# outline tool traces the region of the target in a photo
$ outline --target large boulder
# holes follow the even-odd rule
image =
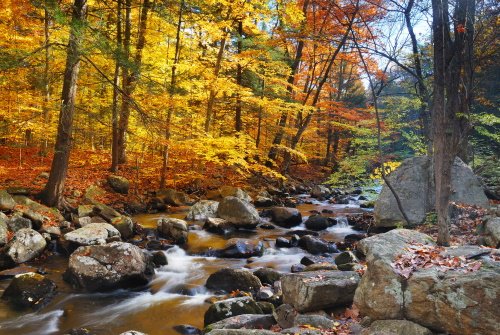
[[[215,329],[269,329],[275,324],[275,320],[272,315],[262,314],[243,314],[241,315],[233,316],[211,324],[206,327],[204,331],[206,333]]]
[[[186,220],[195,221],[204,221],[210,218],[215,218],[217,215],[217,210],[220,202],[209,200],[202,200],[192,205],[186,217]]]
[[[15,209],[19,211],[23,214],[23,216],[31,220],[38,228],[46,221],[55,221],[60,222],[64,221],[64,218],[58,210],[54,208],[50,208],[32,200],[25,196],[17,195],[13,197],[17,204],[22,205]]]
[[[104,291],[120,288],[135,287],[144,285],[148,283],[154,273],[152,263],[149,257],[138,247],[128,243],[120,242],[115,242],[105,245],[87,246],[78,248],[70,257],[68,267],[64,275],[64,279],[75,287],[90,291]]]
[[[12,197],[8,192],[4,190],[0,190],[0,211],[6,211],[11,210],[15,207],[16,203],[14,199]]]
[[[273,207],[270,211],[272,221],[281,227],[290,228],[301,224],[302,220],[301,213],[296,208],[284,207]]]
[[[249,292],[253,292],[258,290],[262,286],[261,282],[258,277],[254,275],[249,271],[237,269],[225,268],[217,271],[209,276],[205,285],[208,289],[216,291],[224,291],[229,293],[237,290]]]
[[[109,175],[107,179],[108,183],[115,192],[123,194],[128,194],[130,186],[130,184],[129,180],[124,177],[115,175]]]
[[[105,223],[91,223],[86,225],[82,228],[77,229],[64,235],[65,240],[69,241],[81,246],[96,245],[102,245],[106,243],[107,239],[112,237],[116,237],[120,238],[120,232],[116,228],[109,224]]]
[[[205,326],[220,321],[229,317],[246,314],[263,314],[262,310],[256,302],[252,298],[248,297],[243,297],[241,298],[234,298],[216,302],[209,307],[205,314],[204,319]]]
[[[430,330],[415,323],[407,320],[376,320],[371,324],[369,328],[362,330],[361,335],[414,335],[431,335],[433,334]]]
[[[466,271],[460,269],[444,271],[436,266],[418,268],[409,276],[404,277],[395,272],[392,264],[399,255],[412,252],[410,246],[433,245],[427,235],[408,230],[402,229],[392,231],[359,241],[358,248],[366,255],[367,269],[355,294],[354,302],[360,311],[361,315],[370,317],[372,320],[407,319],[437,332],[461,334],[496,334],[500,326],[500,315],[496,308],[500,294],[500,263],[485,255],[485,249],[475,246],[451,247],[439,252],[442,257],[451,256],[461,260],[476,257],[483,263],[477,271]],[[490,248],[489,252],[499,252]]]
[[[233,196],[229,196],[222,199],[222,200],[219,204],[217,212],[217,216],[233,224],[237,228],[255,228],[260,220],[259,214],[253,205],[247,202]]]
[[[22,263],[30,260],[36,257],[42,253],[46,245],[46,241],[44,237],[39,233],[32,229],[26,228],[20,230],[16,232],[12,240],[8,243],[7,248],[7,253],[10,257],[15,263]]]
[[[175,206],[181,206],[186,205],[189,201],[189,197],[184,193],[170,188],[168,189],[161,190],[157,192],[157,197],[161,198],[165,204]]]
[[[29,308],[37,310],[46,305],[52,298],[55,294],[56,290],[56,284],[51,280],[39,274],[31,272],[29,273],[21,274],[14,277],[14,278],[4,292],[1,299],[7,300],[15,309],[24,309]]]
[[[401,201],[402,206],[409,220],[412,225],[424,223],[427,213],[434,210],[434,204],[435,194],[432,182],[434,179],[432,161],[426,156],[410,158],[406,160],[394,171],[387,176],[393,186]],[[470,168],[457,157],[452,168],[452,188],[451,201],[486,207],[488,206],[488,201],[480,181],[474,174]],[[388,227],[395,226],[400,223],[405,224],[404,220],[397,205],[397,203],[390,189],[385,184],[375,205],[374,213],[375,217],[375,225],[381,227]]]
[[[306,312],[346,305],[352,303],[355,291],[360,279],[359,275],[353,271],[315,271],[313,272],[305,272],[286,275],[281,278],[283,297],[283,302],[292,305],[298,312]]]
[[[157,223],[157,229],[160,235],[166,238],[173,240],[177,244],[183,244],[187,243],[189,230],[186,221],[180,219],[170,218],[160,218]]]
[[[235,197],[243,201],[248,202],[252,202],[252,198],[245,192],[239,188],[231,186],[226,185],[217,190],[209,191],[207,194],[207,199],[219,201],[226,197],[230,196]]]

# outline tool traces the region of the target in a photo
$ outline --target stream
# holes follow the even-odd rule
[[[182,248],[177,246],[165,251],[168,261],[168,265],[158,268],[152,281],[148,287],[140,291],[122,290],[105,293],[76,293],[61,277],[67,266],[68,258],[61,255],[53,255],[38,263],[32,261],[29,265],[43,268],[46,272],[46,276],[56,282],[59,292],[49,304],[37,312],[17,312],[10,308],[4,301],[0,300],[0,335],[22,335],[61,334],[73,328],[87,328],[96,334],[117,334],[132,329],[152,335],[171,335],[178,334],[172,327],[179,325],[186,324],[203,329],[203,316],[209,304],[204,301],[213,295],[203,287],[208,276],[221,268],[239,268],[256,269],[260,267],[269,267],[284,272],[289,272],[292,265],[298,263],[308,253],[299,248],[279,249],[274,247],[276,237],[284,236],[289,229],[278,227],[272,230],[257,228],[256,232],[236,232],[226,236],[216,235],[201,229],[202,223],[190,221],[190,225],[200,225],[190,231],[188,243]],[[320,237],[326,240],[335,242],[342,241],[347,234],[359,233],[351,229],[345,218],[346,214],[361,213],[366,210],[360,208],[358,204],[336,205],[311,199],[304,195],[299,197],[310,203],[297,205],[305,221],[312,211],[321,212],[325,209],[333,212],[325,215],[339,218],[337,225],[320,232]],[[203,256],[210,248],[218,249],[224,247],[228,239],[237,237],[244,238],[257,238],[264,242],[266,250],[263,256],[246,259],[225,259]],[[174,213],[142,214],[133,218],[144,227],[156,227],[157,220],[162,217],[184,218],[190,207],[178,207]],[[0,295],[5,289],[11,280],[1,280],[0,285]],[[292,229],[305,229],[304,223]]]

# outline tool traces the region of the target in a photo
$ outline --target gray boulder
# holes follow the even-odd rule
[[[64,221],[64,218],[57,209],[47,207],[37,202],[36,202],[25,196],[19,195],[13,196],[13,197],[17,204],[22,205],[18,210],[23,214],[23,216],[31,220],[33,224],[39,227],[46,221],[53,221],[60,222]]]
[[[217,271],[209,276],[207,280],[205,285],[208,289],[216,291],[224,291],[229,293],[238,290],[248,292],[252,292],[258,290],[262,285],[261,281],[254,275],[249,271],[237,269],[224,268]]]
[[[124,177],[115,175],[109,175],[107,179],[108,183],[115,192],[123,194],[128,194],[130,186],[130,184],[129,180]]]
[[[216,322],[220,321],[229,317],[246,314],[263,314],[262,310],[256,302],[252,298],[248,297],[244,297],[240,298],[234,298],[216,302],[209,307],[205,314],[204,318],[204,322],[205,326],[209,325]]]
[[[75,287],[90,291],[102,291],[111,290],[123,287],[124,288],[141,286],[147,284],[154,274],[153,266],[151,261],[140,248],[131,244],[122,242],[114,242],[106,245],[100,245],[79,247],[70,257],[68,267],[64,275],[64,279]]]
[[[21,213],[15,213],[7,222],[8,227],[10,231],[15,232],[16,232],[21,229],[26,228],[32,228],[32,225],[31,220],[27,219],[28,218],[23,217]]]
[[[219,204],[217,201],[207,200],[202,200],[192,205],[186,217],[186,220],[195,221],[204,221],[210,218],[215,218],[217,215],[217,211]]]
[[[431,160],[426,156],[410,158],[406,160],[394,171],[387,176],[401,200],[402,206],[409,219],[410,224],[414,225],[424,223],[427,213],[434,210],[434,200],[435,198],[434,189],[431,182],[434,179],[433,174],[433,166]],[[467,165],[457,158],[452,169],[452,190],[451,201],[487,207],[488,201],[481,184],[478,178]],[[394,226],[404,221],[393,195],[388,187],[384,186],[378,199],[375,205],[374,213],[375,217],[375,225],[381,227],[389,227]]]
[[[119,215],[121,216],[116,217],[111,220],[111,225],[117,229],[120,233],[121,236],[125,239],[130,238],[133,234],[133,229],[134,225],[132,220],[130,217],[123,215]]]
[[[222,199],[222,200],[219,204],[217,212],[217,216],[231,223],[234,227],[239,228],[255,228],[260,220],[259,214],[253,205],[247,202],[235,197],[230,196]]]
[[[0,190],[0,211],[6,211],[11,210],[15,207],[16,203],[15,201],[9,193],[5,190]]]
[[[418,269],[407,279],[397,274],[391,265],[397,256],[406,253],[410,244],[434,244],[427,235],[408,230],[402,229],[378,235],[359,241],[358,248],[366,255],[367,269],[355,294],[354,301],[361,314],[374,320],[407,319],[437,332],[463,334],[496,334],[500,326],[500,315],[494,306],[498,305],[500,273],[500,263],[487,256],[478,256],[483,265],[479,270],[471,272],[459,270],[440,271],[434,267]],[[477,246],[447,247],[443,252],[444,256],[449,255],[455,257],[469,257],[484,254],[484,249]]]
[[[0,216],[0,246],[1,246],[5,245],[8,241],[8,228],[5,220],[3,220]]]
[[[284,207],[273,207],[270,212],[272,221],[281,227],[290,228],[301,224],[302,220],[302,216],[300,212],[296,208]]]
[[[411,335],[431,335],[433,334],[430,330],[415,323],[407,320],[376,320],[371,324],[369,328],[362,330],[361,335]]]
[[[207,218],[207,219],[204,225],[203,224],[203,229],[215,234],[219,234],[224,235],[233,230],[234,230],[232,224],[225,220],[220,218]]]
[[[323,185],[315,185],[311,190],[311,194],[310,192],[311,197],[316,198],[320,198],[318,199],[324,198],[329,195],[331,191],[330,192],[329,188]]]
[[[317,328],[324,329],[330,329],[334,327],[334,321],[322,315],[306,314],[300,314],[295,317],[294,323],[296,326],[307,325]]]
[[[90,223],[81,228],[65,234],[64,236],[65,240],[75,243],[82,246],[95,245],[102,245],[106,243],[107,239],[112,237],[116,237],[120,238],[120,232],[116,228],[109,224],[105,223]]]
[[[8,243],[7,248],[7,253],[10,257],[15,263],[22,263],[30,260],[40,255],[44,250],[46,245],[46,241],[42,235],[33,229],[26,228],[20,230],[16,232],[12,240]]]
[[[500,247],[500,217],[496,217],[494,218],[488,219],[486,223],[484,225],[484,234],[483,238],[486,245],[493,248],[497,248]]]
[[[274,317],[272,315],[262,314],[243,314],[241,315],[233,316],[211,324],[205,327],[205,332],[209,332],[215,329],[270,329],[275,323]]]
[[[157,223],[157,229],[161,236],[173,240],[177,244],[183,244],[187,243],[188,239],[188,234],[189,232],[187,223],[183,220],[172,218],[160,218]]]
[[[292,305],[298,312],[306,312],[313,311],[345,305],[352,303],[355,291],[360,279],[359,275],[355,272],[347,271],[315,271],[313,272],[305,272],[286,275],[281,278],[283,297],[283,302]]]

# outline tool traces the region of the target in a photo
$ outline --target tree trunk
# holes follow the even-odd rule
[[[70,35],[67,51],[67,55],[63,86],[61,97],[61,105],[55,151],[48,182],[40,195],[40,197],[45,204],[49,206],[63,207],[64,203],[63,199],[65,181],[67,173],[71,146],[71,139],[75,106],[75,101],[77,89],[77,80],[79,71],[81,48],[85,26],[85,19],[87,4],[87,0],[75,0],[73,8]]]
[[[236,99],[235,124],[235,131],[240,133],[243,129],[242,122],[242,106],[241,95],[237,92]],[[242,21],[238,21],[238,31],[237,54],[241,54],[242,50],[243,30],[243,25]],[[237,84],[241,89],[242,83],[242,67],[239,62],[237,65]]]
[[[453,41],[450,31],[448,0],[432,0],[433,20],[432,27],[433,33],[434,55],[434,77],[433,122],[434,172],[436,197],[435,202],[438,224],[438,244],[446,246],[450,244],[449,223],[449,203],[451,192],[451,175],[453,163],[460,149],[461,142],[466,138],[469,126],[467,118],[472,94],[472,53],[474,29],[475,7],[475,0],[458,0],[455,5],[455,10],[452,19],[454,26],[454,37]]]
[[[117,20],[116,24],[117,38],[116,43],[117,45],[114,75],[113,82],[113,91],[112,114],[112,160],[111,171],[116,172],[118,167],[119,155],[118,157],[119,149],[118,143],[119,133],[119,114],[119,102],[118,95],[119,97],[120,71],[120,67],[121,59],[120,61],[122,46],[122,0],[117,0]]]
[[[50,110],[49,106],[50,102],[50,81],[49,77],[50,65],[50,31],[51,19],[49,11],[47,5],[45,5],[44,12],[44,33],[45,41],[44,39],[45,47],[45,52],[44,75],[44,89],[43,112],[43,116],[45,124],[48,124],[50,120]]]
[[[207,134],[209,132],[212,121],[214,104],[217,93],[216,89],[213,84],[210,85],[209,98],[207,104],[206,116],[204,129]],[[214,70],[214,75],[215,79],[217,79],[220,71],[226,42],[225,32],[223,37],[220,41],[220,45],[218,53]]]
[[[180,34],[182,23],[182,19],[184,3],[184,0],[181,0],[179,10],[177,26],[176,35],[176,42],[174,54],[174,60],[171,71],[171,80],[169,90],[169,94],[170,102],[173,104],[173,99],[175,94],[176,86],[176,73],[177,65],[179,61],[180,53]],[[172,106],[168,109],[167,116],[165,134],[165,140],[166,142],[164,146],[162,166],[160,178],[160,188],[165,188],[168,164],[169,152],[169,143],[171,135],[171,120],[173,112],[173,105]]]

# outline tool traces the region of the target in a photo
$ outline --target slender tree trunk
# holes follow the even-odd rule
[[[256,140],[256,147],[259,148],[261,140],[262,119],[263,117],[263,108],[262,105],[259,109],[258,116],[258,122]],[[266,80],[262,79],[261,90],[261,100],[265,99],[264,98],[265,88],[265,81]]]
[[[434,81],[433,118],[434,173],[436,197],[435,202],[438,224],[438,244],[446,246],[450,244],[449,223],[449,204],[451,192],[451,176],[453,163],[462,143],[466,138],[469,127],[467,118],[472,94],[472,52],[474,31],[475,5],[475,0],[458,0],[455,4],[455,10],[452,20],[454,27],[454,40],[450,31],[449,10],[447,0],[432,0],[433,20],[432,27],[433,33],[434,55]]]
[[[216,88],[215,88],[214,84],[210,84],[209,98],[207,104],[206,116],[204,129],[207,134],[209,132],[212,121],[214,105],[217,92]],[[220,71],[226,42],[226,37],[225,32],[223,37],[220,41],[220,45],[218,53],[214,70],[214,75],[215,79],[217,79]]]
[[[44,35],[45,51],[44,74],[44,88],[43,113],[44,123],[47,124],[50,122],[50,110],[49,106],[50,102],[50,80],[49,76],[50,70],[50,33],[51,19],[49,11],[46,4],[44,11]]]
[[[119,137],[119,100],[120,70],[122,43],[122,0],[117,0],[116,25],[117,37],[116,41],[117,47],[116,54],[115,67],[113,81],[113,91],[112,114],[112,160],[111,171],[116,172],[118,167],[119,155],[118,157],[119,149],[118,139]]]
[[[124,94],[121,109],[119,125],[118,148],[118,163],[123,164],[127,162],[126,149],[127,145],[126,136],[128,129],[131,103],[131,99],[140,75],[142,60],[142,54],[145,44],[145,39],[148,16],[149,11],[151,7],[151,0],[144,0],[143,3],[141,12],[138,35],[136,46],[135,56],[133,62],[134,67],[132,71],[123,69],[124,77],[123,81],[124,89],[123,87]],[[125,59],[129,60],[130,50],[131,24],[131,0],[126,0],[125,4],[126,8],[124,48]]]
[[[243,129],[242,120],[242,106],[241,95],[237,91],[236,98],[235,124],[235,131],[240,133]],[[242,21],[238,21],[238,30],[237,53],[241,54],[242,50],[243,40],[243,25]],[[242,85],[242,67],[239,62],[237,65],[237,84],[241,89]]]
[[[278,125],[278,129],[274,137],[268,156],[268,160],[265,164],[269,167],[273,165],[272,161],[275,161],[278,156],[278,148],[282,141],[283,137],[285,133],[285,129],[288,117],[288,112],[284,110],[280,116]],[[287,87],[288,93],[290,100],[294,99],[293,98],[293,88],[295,81],[295,77],[298,71],[301,60],[302,60],[303,50],[305,43],[303,39],[300,39],[298,43],[294,59],[290,67],[290,73],[287,81],[288,85]],[[304,0],[302,11],[306,17],[309,4],[309,0]],[[303,28],[306,26],[304,24]]]
[[[169,143],[171,135],[171,120],[173,112],[173,102],[174,97],[176,88],[176,71],[180,56],[180,34],[182,23],[183,10],[184,4],[184,0],[180,0],[180,4],[178,18],[176,34],[176,41],[174,55],[174,60],[171,71],[171,80],[169,90],[169,94],[170,102],[172,106],[168,109],[167,116],[165,134],[165,143],[163,151],[163,159],[161,172],[160,179],[160,188],[165,188],[168,164],[169,154]]]
[[[71,145],[71,139],[75,106],[75,101],[77,90],[77,81],[80,63],[81,48],[85,26],[85,19],[87,7],[87,0],[74,0],[70,34],[67,55],[61,99],[61,105],[55,151],[48,182],[40,195],[40,197],[46,205],[61,208],[64,206],[64,188],[68,167]]]

